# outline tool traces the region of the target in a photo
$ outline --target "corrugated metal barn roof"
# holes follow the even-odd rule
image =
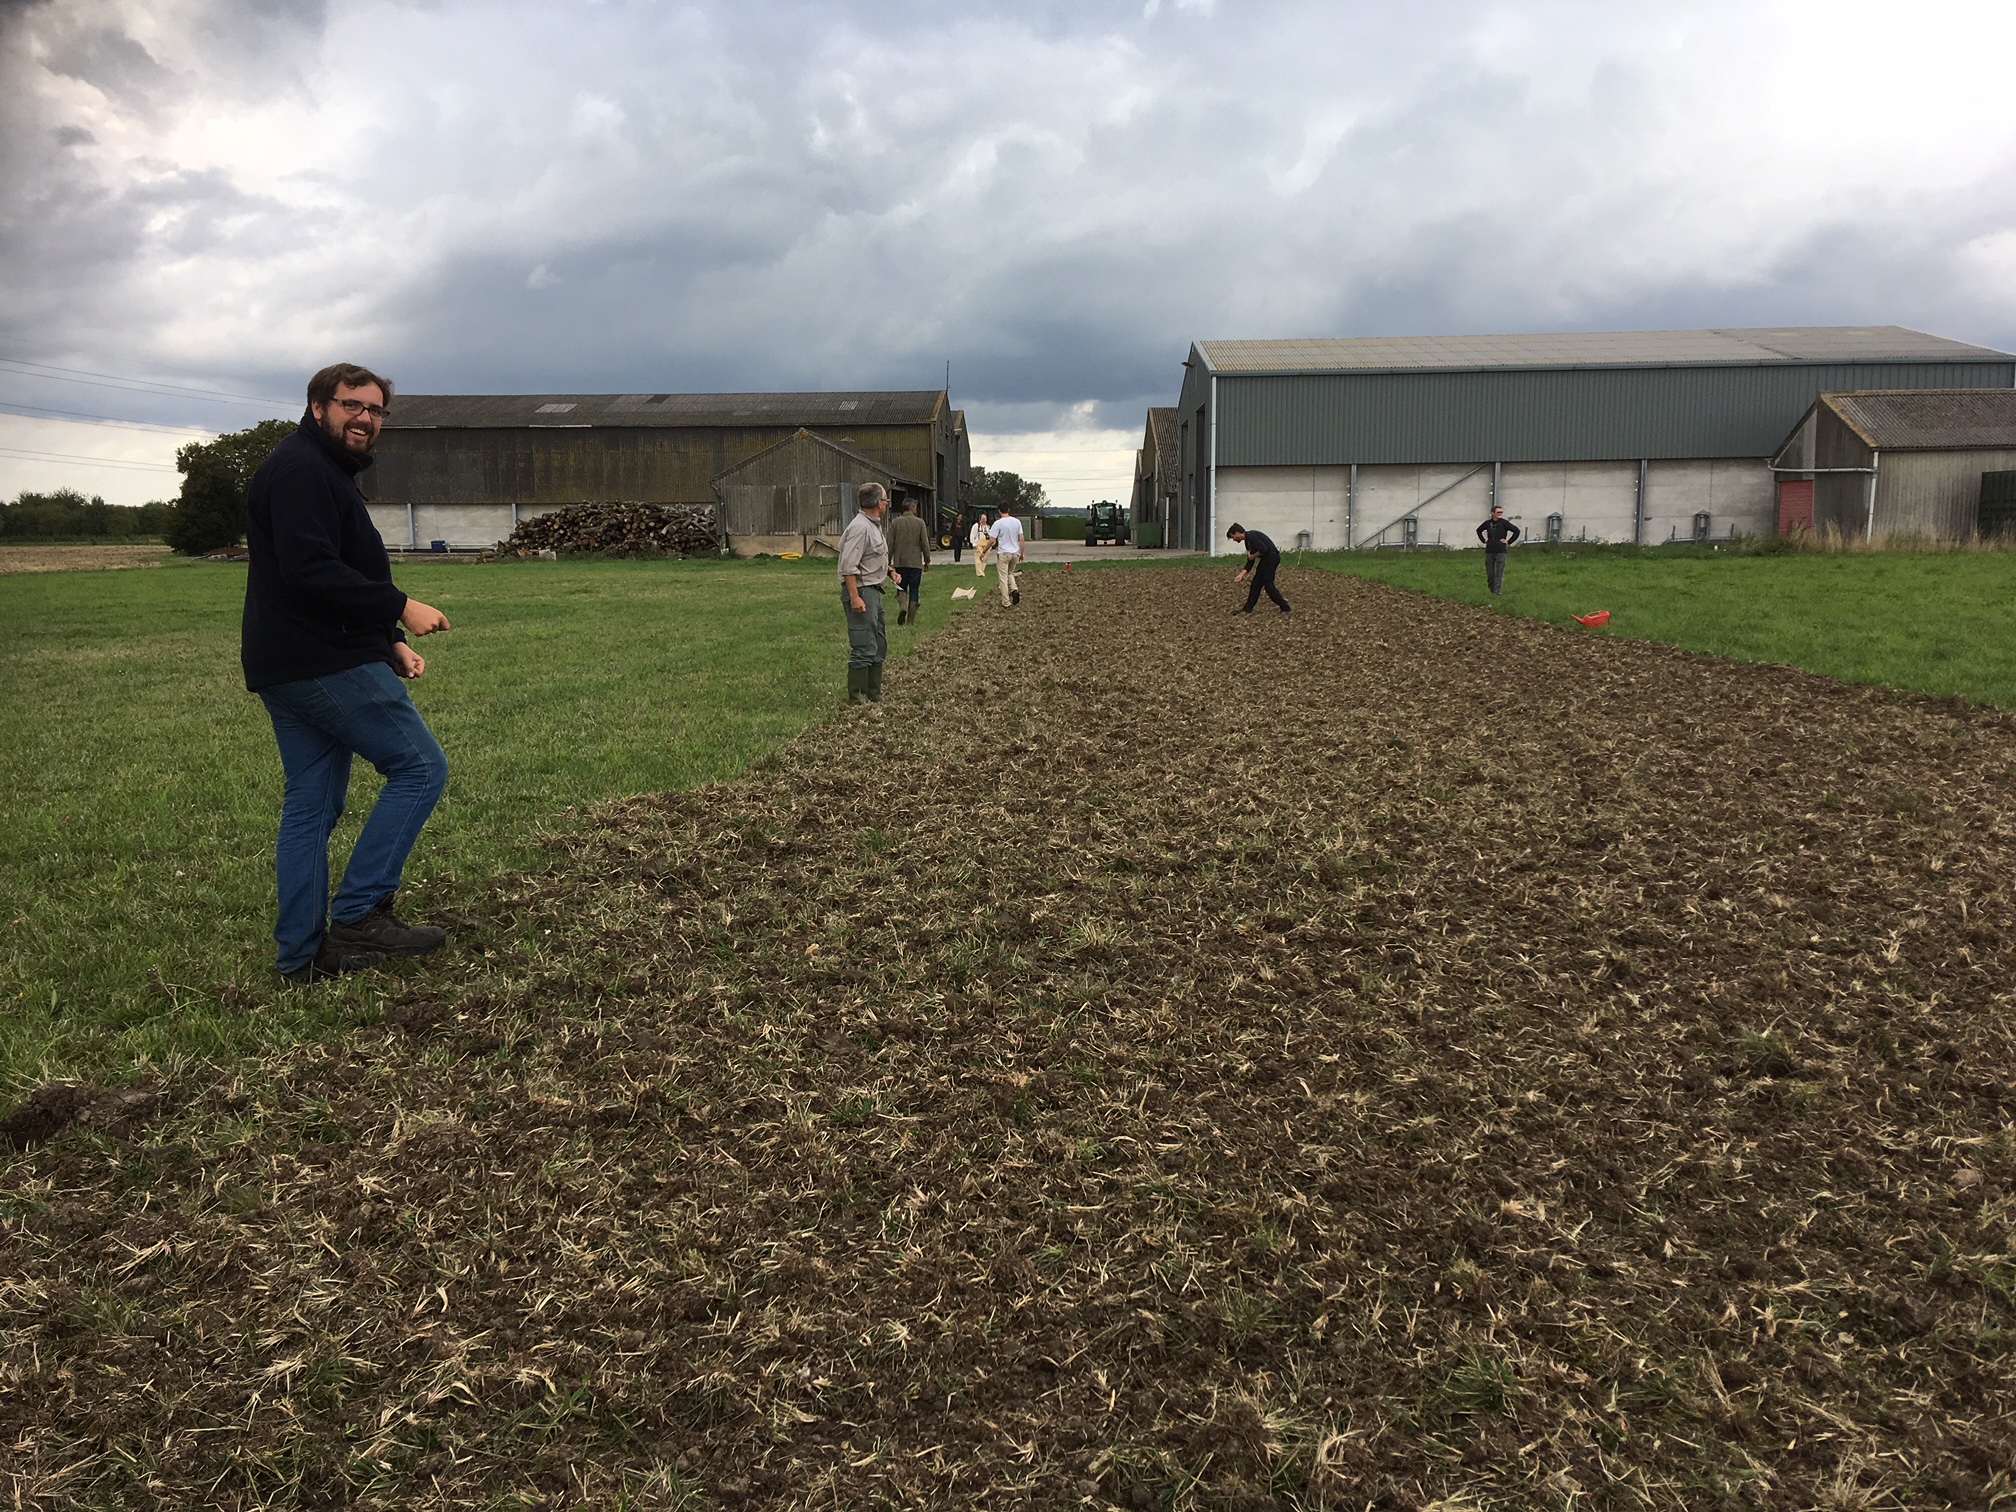
[[[2016,449],[2016,389],[1968,389],[1937,391],[1873,391],[1825,394],[1819,402],[1828,405],[1871,447],[1888,450]]]
[[[1222,374],[1431,370],[1532,369],[1647,366],[1981,360],[2007,359],[2008,354],[1895,326],[1867,326],[1459,336],[1385,337],[1248,341],[1207,341],[1197,343],[1211,367]]]
[[[387,430],[433,428],[508,429],[547,427],[813,427],[824,429],[854,425],[931,424],[945,402],[943,391],[826,392],[822,393],[530,395],[398,395],[386,424]]]

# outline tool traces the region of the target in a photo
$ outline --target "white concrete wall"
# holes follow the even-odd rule
[[[1298,532],[1311,531],[1317,551],[1342,549],[1348,540],[1359,548],[1400,543],[1403,533],[1395,521],[1418,507],[1419,543],[1475,549],[1477,525],[1489,515],[1493,468],[1470,465],[1362,465],[1358,470],[1356,500],[1350,500],[1348,467],[1221,467],[1214,556],[1236,551],[1222,534],[1233,521],[1269,534],[1284,551],[1293,551]],[[1564,539],[1627,543],[1633,539],[1640,465],[1634,461],[1503,464],[1497,500],[1530,541],[1544,540],[1547,516],[1561,514]],[[1647,545],[1691,539],[1695,512],[1710,513],[1712,539],[1775,533],[1776,503],[1773,476],[1762,459],[1653,460],[1649,469],[1642,539]]]
[[[1561,514],[1563,539],[1599,542],[1629,541],[1632,536],[1639,468],[1635,462],[1507,463],[1503,468],[1499,501],[1530,542],[1544,542],[1548,515]]]
[[[1442,544],[1452,548],[1476,547],[1475,528],[1488,515],[1492,476],[1490,466],[1460,465],[1368,465],[1359,467],[1353,541],[1360,547],[1401,544],[1404,528],[1396,522],[1411,509],[1419,508],[1419,544]]]
[[[1237,554],[1240,549],[1223,536],[1227,528],[1234,522],[1269,535],[1284,552],[1294,551],[1300,532],[1311,532],[1314,550],[1340,550],[1346,545],[1346,503],[1348,470],[1344,467],[1221,467],[1217,474],[1218,491],[1216,537],[1209,546],[1213,555]]]
[[[415,505],[412,523],[418,527],[409,533],[408,509],[404,504],[373,504],[369,506],[371,516],[386,544],[392,550],[412,549],[411,542],[416,541],[420,550],[426,550],[434,539],[442,539],[455,549],[490,548],[510,535],[514,525],[512,510],[509,504],[456,505]],[[518,519],[530,518],[564,506],[521,506]]]
[[[1720,541],[1734,535],[1776,535],[1776,503],[1773,476],[1763,459],[1653,460],[1649,470],[1642,540],[1647,546],[1692,539],[1694,514],[1703,510],[1710,514],[1710,539]]]

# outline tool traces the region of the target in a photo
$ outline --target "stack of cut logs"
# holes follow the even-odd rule
[[[545,551],[612,556],[669,556],[712,555],[718,548],[714,508],[706,505],[665,505],[638,503],[609,503],[572,506],[521,520],[508,539],[499,543],[494,555],[526,558]]]

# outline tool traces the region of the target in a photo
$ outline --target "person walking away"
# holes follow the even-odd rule
[[[423,956],[444,946],[445,929],[405,924],[391,909],[406,859],[446,785],[447,758],[405,688],[425,673],[426,662],[405,639],[450,629],[446,614],[405,595],[394,585],[387,552],[355,479],[368,466],[392,397],[392,383],[359,365],[336,363],[311,377],[301,424],[257,469],[248,491],[248,560],[241,656],[247,689],[260,697],[271,719],[286,783],[275,852],[278,903],[276,968],[287,981],[304,984],[376,966],[389,956]],[[353,755],[363,755],[387,780],[352,850],[334,899],[329,896],[329,841],[345,806]]]
[[[1235,522],[1227,531],[1227,538],[1243,545],[1247,555],[1247,564],[1235,578],[1235,583],[1251,583],[1245,606],[1234,613],[1252,614],[1262,592],[1274,603],[1282,614],[1291,613],[1291,607],[1278,590],[1275,581],[1280,563],[1280,552],[1268,536],[1258,531],[1248,531]]]
[[[953,562],[956,566],[961,563],[964,549],[968,543],[968,533],[956,517],[948,533]]]
[[[1502,596],[1505,568],[1509,546],[1520,538],[1522,532],[1517,524],[1505,518],[1502,506],[1493,505],[1489,518],[1477,527],[1476,536],[1485,546],[1487,569],[1487,583],[1492,596]]]
[[[987,559],[992,546],[992,540],[988,515],[983,511],[974,522],[969,533],[969,540],[974,549],[976,576],[985,578]]]
[[[907,499],[899,499],[892,505],[893,513],[887,531],[890,564],[899,582],[899,625],[916,623],[919,615],[922,580],[930,562],[929,531],[921,517],[916,514]]]
[[[989,533],[997,554],[997,578],[1003,604],[1010,607],[1019,604],[1021,598],[1017,573],[1023,550],[1023,531],[1020,521],[1015,518],[1011,506],[1003,506]]]
[[[839,576],[849,644],[848,702],[879,704],[887,644],[882,588],[888,575],[889,551],[882,524],[888,508],[887,490],[880,483],[868,482],[857,489],[858,512],[842,534],[839,553]]]

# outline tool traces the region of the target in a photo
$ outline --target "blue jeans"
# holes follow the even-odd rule
[[[259,691],[272,721],[285,775],[285,796],[276,849],[279,907],[275,937],[280,971],[297,970],[315,959],[326,930],[326,916],[354,924],[390,898],[400,886],[405,860],[444,789],[448,768],[444,753],[411,699],[401,677],[386,663],[376,662],[350,670]],[[365,757],[387,780],[356,843],[337,894],[329,900],[329,840],[344,811],[353,753]]]

